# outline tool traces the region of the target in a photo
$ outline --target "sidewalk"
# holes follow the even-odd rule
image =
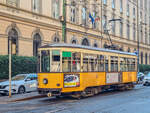
[[[30,98],[30,99],[34,97],[34,98],[40,96],[38,97],[42,96],[37,93],[39,92],[30,92],[32,93],[18,94],[13,94],[11,98],[8,97],[10,96],[1,96],[0,94],[0,104],[8,102],[13,102],[14,101],[15,102],[17,100],[21,100],[25,99]]]

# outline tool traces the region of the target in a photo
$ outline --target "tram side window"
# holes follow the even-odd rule
[[[95,56],[95,62],[94,60],[95,64],[94,63],[95,67],[94,69],[96,73],[97,71],[98,73],[98,55]]]
[[[83,72],[87,72],[88,70],[88,54],[83,54]]]
[[[118,57],[111,56],[111,71],[113,72],[117,72],[118,70]]]
[[[49,50],[45,51],[41,51],[41,71],[44,72],[50,72],[50,54]]]
[[[131,70],[134,71],[136,70],[136,61],[134,57],[132,60],[131,58]]]
[[[120,71],[127,71],[127,58],[120,58]]]
[[[80,72],[81,65],[80,61],[81,55],[81,53],[74,52],[76,53],[72,53],[72,72]]]
[[[104,62],[105,60],[103,55],[98,55],[98,71],[104,71]]]
[[[62,68],[63,72],[71,72],[71,61],[72,53],[70,52],[63,51],[62,54]]]
[[[120,71],[123,71],[124,67],[124,58],[120,58]]]
[[[96,71],[96,64],[95,66],[96,62],[95,63],[96,59],[96,55],[90,54],[88,55],[89,59],[89,62],[88,71],[92,72]]]
[[[131,71],[131,59],[129,58],[127,58],[127,71]]]
[[[115,57],[115,70],[113,71],[117,72],[118,70],[118,57]]]
[[[51,68],[51,72],[60,72],[60,51],[56,50],[53,50],[52,53],[52,57]]]
[[[108,63],[108,59],[109,59],[107,55],[105,58],[105,71],[108,72],[109,67]]]

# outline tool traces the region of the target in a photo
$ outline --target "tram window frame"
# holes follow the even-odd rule
[[[109,72],[109,56],[106,55],[105,58],[105,72]]]
[[[98,72],[98,55],[96,55],[96,57],[94,61],[95,69],[94,67],[95,72]]]
[[[111,68],[111,72],[118,72],[118,57],[116,56],[111,56],[110,58]]]
[[[131,58],[127,58],[127,71],[132,71],[131,66]]]
[[[65,72],[71,72],[72,68],[71,61],[72,63],[72,52],[70,51],[62,51],[62,71]],[[67,53],[68,54],[70,54],[70,58],[69,55],[67,57]],[[63,55],[64,53],[64,57]],[[66,53],[66,57],[65,55]],[[65,63],[66,61],[66,65]]]
[[[95,69],[96,65],[95,67],[95,61],[97,57],[97,55],[95,54],[88,54],[88,61],[89,59],[88,63],[89,67],[88,65],[88,71],[91,72],[95,72],[96,71]]]
[[[98,71],[101,72],[105,71],[105,67],[104,69],[105,66],[105,62],[104,64],[105,60],[105,56],[103,55],[98,55]]]
[[[50,72],[50,67],[52,66],[50,65],[50,50],[43,50],[41,51],[41,72]],[[46,60],[46,63],[45,63],[45,60]],[[46,56],[45,54],[47,54]],[[43,60],[44,60],[44,63]],[[43,53],[43,52],[45,52]],[[48,61],[47,61],[48,60]],[[47,66],[46,65],[47,65]],[[44,66],[44,67],[43,67]],[[46,66],[46,67],[45,66]]]
[[[61,68],[60,70],[61,66],[60,67],[61,62],[60,64],[61,59],[60,54],[60,50],[52,50],[52,53],[51,58],[52,56],[51,63],[51,72],[60,72]],[[56,59],[57,57],[57,61]],[[55,59],[55,57],[56,57],[56,58]]]
[[[84,53],[83,54],[83,72],[88,72],[89,63],[87,62],[89,62],[88,58],[88,54]]]
[[[120,59],[120,71],[122,72],[124,67],[123,63],[124,61],[122,57]]]
[[[128,71],[127,66],[127,58],[125,57],[121,57],[120,60],[120,70],[121,72],[126,71]]]
[[[133,58],[131,60],[131,67],[132,71],[136,71],[136,60],[137,59]]]
[[[118,61],[118,57],[116,57],[115,60],[115,72],[118,72],[118,66],[119,68]]]
[[[72,67],[71,65],[72,69],[70,70],[73,72],[80,72],[81,70],[81,53],[79,52],[72,52],[72,59],[71,63]]]

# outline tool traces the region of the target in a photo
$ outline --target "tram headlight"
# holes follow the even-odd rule
[[[46,79],[43,79],[43,84],[48,84],[48,79],[44,78]]]

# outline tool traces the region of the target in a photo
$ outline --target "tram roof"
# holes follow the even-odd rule
[[[132,55],[136,56],[136,53],[122,52],[124,51],[113,50],[101,48],[97,48],[89,46],[85,46],[81,45],[73,44],[59,43],[55,44],[50,44],[39,47],[42,48],[49,48],[60,47],[73,48],[78,48],[91,50],[100,51],[108,52],[115,53],[124,54],[128,55]]]

